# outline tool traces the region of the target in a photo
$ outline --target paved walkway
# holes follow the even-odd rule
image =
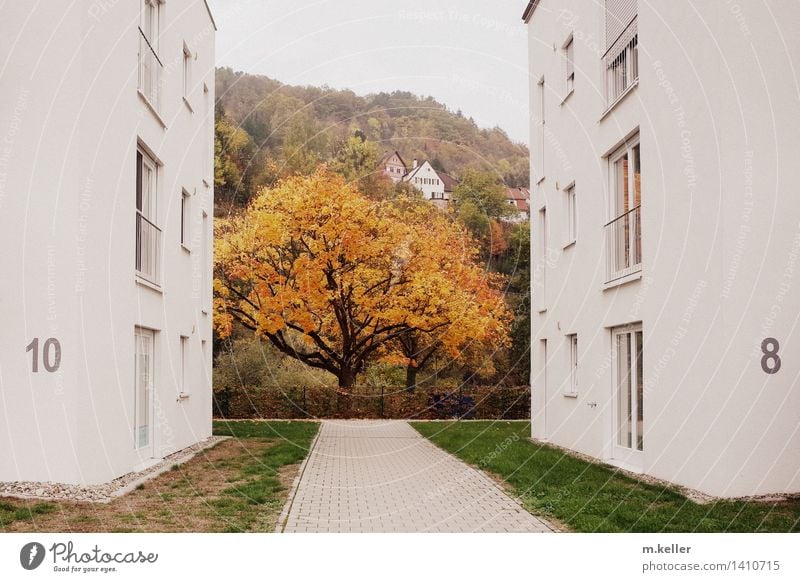
[[[288,514],[282,516],[279,527],[288,532],[547,532],[553,530],[547,523],[529,514],[483,473],[458,460],[429,442],[403,421],[334,421],[323,421],[315,444],[303,468],[296,490],[291,493],[287,504]]]

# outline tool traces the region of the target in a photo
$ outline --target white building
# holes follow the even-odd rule
[[[214,22],[204,0],[135,0],[116,2],[50,0],[37,3],[16,2],[3,7],[3,33],[0,37],[0,259],[0,321],[0,481],[47,481],[90,484],[104,482],[142,467],[211,435],[211,276],[213,201]]]
[[[652,0],[533,0],[522,17],[528,23],[532,115],[533,355],[533,436],[617,465],[722,497],[800,491],[800,306],[800,92],[796,74],[800,67],[800,5],[796,2],[656,2]]]
[[[443,172],[437,172],[429,162],[425,161],[420,165],[414,158],[412,167],[402,180],[411,184],[423,193],[423,198],[432,201],[438,206],[446,208],[452,197],[452,190],[456,183],[456,180]]]

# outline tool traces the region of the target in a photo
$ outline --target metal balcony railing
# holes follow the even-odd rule
[[[638,65],[638,36],[637,21],[635,17],[609,49],[604,57],[607,71],[607,103],[610,108],[638,78],[639,74]]]
[[[611,282],[641,270],[642,255],[641,250],[641,229],[640,214],[641,204],[619,216],[605,225],[606,237],[606,248],[607,270],[606,282]]]
[[[161,85],[162,81],[163,65],[143,31],[139,27],[139,64],[138,89],[156,110],[160,112]]]
[[[135,266],[137,275],[141,277],[149,282],[157,285],[160,284],[160,260],[161,238],[161,230],[141,214],[137,212],[136,217],[136,235]]]

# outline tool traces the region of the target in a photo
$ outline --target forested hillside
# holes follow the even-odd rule
[[[434,166],[458,177],[468,168],[492,171],[509,186],[528,186],[528,150],[525,145],[512,142],[500,128],[481,128],[459,111],[453,112],[431,97],[421,97],[402,91],[360,96],[351,91],[286,85],[266,77],[235,72],[229,68],[221,68],[216,71],[217,123],[217,197],[222,202],[245,202],[261,186],[273,183],[277,177],[310,172],[320,162],[332,160],[350,136],[358,135],[375,145],[379,151],[398,149],[410,165],[412,158],[429,159]]]

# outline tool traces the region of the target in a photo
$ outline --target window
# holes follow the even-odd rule
[[[605,226],[606,233],[607,267],[607,283],[641,270],[641,222],[640,218],[641,196],[640,144],[637,135],[609,157],[610,196],[609,221]]]
[[[190,203],[191,201],[190,194],[184,189],[181,196],[181,218],[180,241],[183,246],[188,248],[190,237],[189,231],[191,218],[190,209]]]
[[[572,334],[567,336],[568,341],[570,370],[569,381],[570,382],[567,393],[569,395],[577,395],[578,391],[578,338],[577,334]]]
[[[163,66],[158,55],[160,24],[161,1],[157,0],[143,0],[139,33],[139,63],[138,90],[157,112],[160,106],[161,79]]]
[[[143,4],[141,18],[141,30],[144,36],[149,43],[153,50],[157,50],[159,39],[159,32],[160,0],[143,0]]]
[[[201,292],[201,311],[207,314],[209,310],[210,296],[210,291],[209,272],[212,268],[209,255],[209,232],[208,217],[207,213],[203,210],[202,217],[201,260],[201,283],[202,287]]]
[[[185,43],[184,42],[183,49],[183,97],[188,100],[191,92],[192,72],[192,63],[193,55]]]
[[[154,361],[155,333],[151,330],[135,327],[134,362],[134,372],[135,376],[134,389],[134,449],[140,449],[152,445],[151,424],[153,408]]]
[[[644,394],[643,383],[643,335],[641,324],[612,329],[612,357],[615,395],[614,400],[614,458],[633,464],[641,457],[644,441],[644,422],[643,407]]]
[[[214,137],[211,128],[211,124],[214,114],[213,108],[211,106],[208,86],[204,83],[203,88],[205,109],[204,129],[203,144],[204,144],[203,151],[204,160],[203,164],[204,180],[206,187],[210,187],[213,181],[213,158],[211,150]]]
[[[564,96],[565,97],[573,91],[574,87],[575,74],[574,61],[574,43],[573,38],[571,35],[562,49],[563,53],[565,77]]]
[[[181,336],[180,339],[180,394],[183,395],[190,393],[187,388],[188,362],[187,358],[188,356],[188,336]]]
[[[546,278],[548,247],[547,244],[547,221],[546,208],[543,207],[539,212],[538,231],[538,240],[537,249],[538,259],[536,262],[536,268],[534,272],[534,291],[539,312],[546,310]]]
[[[544,179],[544,157],[545,135],[545,81],[543,76],[538,82],[536,94],[537,96],[537,105],[535,155],[535,164],[534,171],[536,174],[536,181],[539,182]]]
[[[567,243],[568,244],[575,242],[577,237],[577,221],[576,194],[575,185],[573,184],[565,190],[566,221]]]
[[[605,63],[606,71],[606,79],[607,101],[609,108],[638,80],[638,51],[637,0],[606,0],[606,52],[603,58]]]
[[[136,225],[135,266],[137,275],[153,284],[159,284],[159,264],[161,231],[156,224],[157,216],[157,163],[142,150],[138,150],[136,157]]]

